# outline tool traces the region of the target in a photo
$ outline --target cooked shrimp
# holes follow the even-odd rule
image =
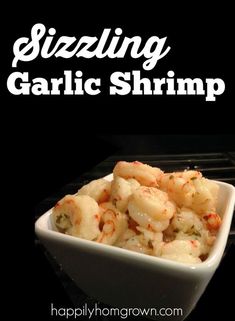
[[[101,232],[97,240],[97,242],[113,245],[116,242],[121,235],[126,230],[128,225],[127,222],[127,216],[124,214],[118,211],[111,203],[107,202],[100,205],[101,220],[100,224]]]
[[[149,232],[147,235],[145,229],[141,230],[141,228],[137,227],[138,231],[137,230],[138,234],[137,234],[132,230],[128,228],[115,245],[123,248],[126,249],[150,255],[152,255],[153,250],[153,246],[150,240],[151,239],[152,241],[153,237],[153,233]]]
[[[158,186],[158,183],[163,173],[159,168],[154,168],[146,164],[137,161],[131,162],[119,161],[116,165],[113,171],[114,177],[119,176],[126,179],[133,178],[137,180],[141,185],[148,186]]]
[[[171,222],[171,226],[173,229],[173,231],[177,233],[177,232],[181,231],[190,235],[195,234],[200,234],[200,233],[204,228],[202,220],[197,214],[190,209],[184,208],[182,208],[175,214]]]
[[[122,248],[137,252],[145,254],[151,255],[153,251],[151,246],[150,248],[147,243],[146,245],[146,241],[142,233],[141,235],[137,235],[133,236],[130,238],[121,246]]]
[[[124,247],[127,241],[131,238],[137,235],[132,229],[128,228],[120,235],[120,236],[117,240],[115,244],[114,245],[118,247]]]
[[[221,219],[219,215],[215,213],[210,213],[208,214],[203,216],[203,219],[209,231],[213,233],[217,232],[220,227],[221,223],[222,223]]]
[[[165,220],[159,221],[153,218],[149,215],[143,212],[140,212],[139,208],[135,206],[131,200],[128,205],[128,208],[129,214],[133,220],[139,224],[141,226],[145,228],[150,228],[155,231],[158,232],[160,232],[166,230],[169,225],[170,220]]]
[[[168,193],[170,199],[174,200],[177,205],[181,207],[184,206],[192,209],[199,214],[203,214],[209,211],[214,211],[216,206],[218,191],[218,186],[217,184],[202,177],[201,173],[197,171],[185,171],[183,172],[167,173],[162,176],[159,184],[161,189]]]
[[[98,202],[99,203],[105,202],[109,200],[111,187],[111,182],[108,181],[104,179],[96,179],[98,180],[94,180],[89,183],[85,185],[80,189],[78,190],[77,195],[88,195]]]
[[[99,211],[99,207],[95,200],[89,196],[85,195],[67,195],[57,203],[53,209],[52,216],[54,224],[59,231],[67,234],[79,237],[90,240],[94,240],[100,234],[99,227],[100,216]]]
[[[175,211],[175,205],[169,201],[166,193],[152,187],[147,187],[141,186],[132,194],[129,201],[128,206],[129,215],[141,226],[145,228],[152,228],[155,232],[160,232],[166,229],[169,225],[169,221],[173,215]]]
[[[200,242],[201,248],[201,254],[206,255],[209,253],[210,249],[213,244],[215,238],[214,237],[207,228],[203,219],[190,209],[184,208],[174,215],[170,225],[172,232],[174,236],[173,238],[177,240],[196,240]]]
[[[53,224],[60,232],[106,244],[154,256],[186,263],[194,264],[206,259],[214,242],[221,223],[221,218],[216,212],[216,205],[218,196],[219,186],[214,182],[204,178],[200,172],[192,170],[164,174],[159,168],[155,168],[137,161],[133,162],[119,161],[113,171],[113,182],[102,179],[97,179],[84,186],[74,195],[67,195],[55,205],[52,214]]]
[[[193,184],[193,180],[197,177],[201,177],[201,173],[200,173],[196,171],[184,171],[186,172],[181,172],[167,173],[163,175],[161,179],[159,184],[161,189],[168,193],[169,197],[176,202],[177,205],[181,207],[183,206],[187,207],[192,204],[192,196],[195,192],[195,188]]]
[[[152,249],[152,251],[151,255],[158,256],[164,243],[163,240],[163,233],[161,232],[155,232],[150,229],[148,229],[138,226],[137,229],[139,231],[142,233],[143,233],[143,235],[146,245]]]
[[[136,189],[141,185],[134,179],[128,179],[126,180],[121,177],[117,176],[116,176],[112,182],[111,185],[111,199],[113,203],[117,208],[119,210],[122,212],[126,212],[127,208],[128,201],[130,196],[133,192]]]
[[[211,234],[208,230],[204,229],[199,233],[201,234],[192,234],[192,235],[185,233],[181,231],[175,234],[175,240],[185,240],[190,241],[197,240],[200,244],[200,256],[203,255],[205,259],[209,253],[212,246],[215,240],[215,237],[211,235]]]
[[[193,181],[196,191],[196,192],[193,196],[192,204],[191,208],[197,212],[197,213],[201,215],[208,212],[214,212],[216,211],[216,207],[219,189],[219,186],[215,183],[214,182],[204,178],[200,178],[202,179],[196,179]]]
[[[199,263],[202,261],[199,257],[201,253],[200,248],[200,243],[196,240],[174,240],[174,241],[167,243],[164,244],[161,249],[161,257],[167,259],[190,264]]]

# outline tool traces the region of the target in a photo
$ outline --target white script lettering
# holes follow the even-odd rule
[[[114,58],[124,58],[127,52],[129,51],[132,58],[136,59],[143,56],[145,60],[142,65],[144,70],[151,70],[156,66],[157,62],[169,52],[170,48],[169,46],[164,50],[167,37],[160,38],[156,36],[151,36],[144,44],[144,40],[139,36],[129,37],[122,36],[122,28],[117,28],[113,31],[110,29],[104,29],[100,37],[83,36],[78,40],[74,37],[62,36],[57,39],[55,37],[57,31],[53,28],[47,29],[43,24],[39,23],[33,26],[31,30],[31,38],[23,37],[15,41],[13,48],[14,58],[12,62],[12,67],[17,67],[18,61],[26,62],[31,61],[40,56],[45,59],[51,58],[52,56],[65,58],[66,59],[74,57],[72,56],[87,58],[87,59],[95,57],[101,59],[105,57]],[[56,42],[53,46],[53,41]]]

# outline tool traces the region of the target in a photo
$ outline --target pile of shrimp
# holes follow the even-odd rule
[[[133,162],[119,161],[114,168],[112,182],[108,181],[102,178],[95,180],[84,186],[74,195],[67,195],[56,204],[52,213],[53,223],[57,231],[70,235],[146,254],[189,264],[200,263],[206,259],[214,242],[221,223],[221,219],[216,210],[219,187],[216,183],[203,177],[200,172],[192,170],[180,172],[164,173],[161,169],[152,167],[137,161]]]

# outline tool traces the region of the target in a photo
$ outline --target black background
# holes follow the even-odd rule
[[[0,91],[2,111],[2,124],[8,125],[2,132],[2,146],[6,148],[6,163],[11,166],[7,174],[7,181],[10,185],[7,191],[17,190],[17,194],[22,195],[24,201],[20,200],[20,214],[14,214],[16,225],[14,252],[17,258],[17,273],[13,273],[14,295],[9,298],[9,303],[20,303],[22,297],[24,304],[14,311],[16,317],[22,314],[32,319],[49,320],[48,304],[53,301],[62,304],[70,304],[59,282],[41,252],[37,252],[30,240],[34,239],[34,209],[37,203],[111,154],[121,150],[128,152],[152,153],[225,151],[234,149],[234,126],[232,89],[234,84],[232,70],[233,62],[232,57],[233,49],[231,7],[213,4],[208,8],[198,2],[173,6],[170,2],[164,7],[157,3],[134,3],[129,9],[127,3],[110,3],[104,6],[97,2],[84,4],[68,2],[61,5],[57,3],[52,7],[47,4],[31,2],[27,5],[11,5],[2,9],[2,16],[6,17],[2,25],[3,45],[1,49],[1,78]],[[23,36],[29,36],[31,28],[37,22],[44,23],[47,28],[55,27],[58,35],[100,35],[103,29],[121,27],[125,36],[140,35],[146,40],[152,35],[167,36],[167,44],[172,47],[167,56],[160,60],[155,69],[142,75],[150,78],[154,77],[159,78],[166,76],[167,71],[174,70],[176,77],[222,78],[226,85],[226,91],[213,102],[206,102],[203,96],[164,97],[148,96],[109,96],[105,91],[99,96],[48,97],[44,96],[13,96],[7,91],[6,84],[7,77],[15,70],[11,67],[13,57],[12,48],[16,39]],[[84,75],[100,77],[105,83],[113,71],[122,71],[141,70],[141,62],[127,57],[121,61],[107,60],[80,60],[76,58],[66,61],[53,59],[47,60],[37,59],[29,63],[19,63],[18,71],[28,71],[32,77],[60,77],[64,70],[82,70]],[[195,318],[213,319],[218,314],[228,317],[233,310],[228,290],[233,286],[229,279],[224,280],[225,275],[232,276],[233,251],[231,257],[221,270],[205,299],[196,313]],[[218,298],[209,294],[218,291]],[[28,244],[32,250],[28,252]],[[114,136],[120,134],[125,136]]]
[[[53,117],[49,122],[52,127],[63,121],[63,127],[75,128],[75,134],[81,126],[78,122],[87,123],[87,132],[95,130],[103,131],[107,130],[119,132],[127,131],[170,132],[174,131],[199,133],[197,131],[212,132],[230,131],[233,123],[232,110],[232,91],[233,85],[232,68],[233,64],[232,37],[232,23],[231,8],[227,6],[219,6],[215,3],[208,8],[199,2],[192,5],[182,3],[177,5],[169,4],[164,5],[147,3],[142,5],[129,6],[120,2],[113,5],[103,5],[91,2],[86,5],[64,4],[50,7],[41,3],[34,6],[14,6],[8,19],[4,22],[3,29],[4,45],[1,84],[1,94],[7,105],[17,109],[21,116],[30,117],[34,121],[45,120],[51,112]],[[82,35],[100,36],[104,28],[111,28],[122,27],[124,37],[138,35],[145,41],[151,36],[167,37],[166,45],[171,47],[169,53],[157,63],[156,67],[150,71],[144,71],[142,67],[143,59],[131,59],[127,53],[125,59],[92,59],[74,58],[68,59],[58,58],[42,59],[38,58],[30,62],[19,62],[17,68],[12,68],[11,64],[14,56],[12,50],[14,42],[20,37],[25,36],[29,37],[32,26],[39,22],[44,24],[47,29],[54,27],[57,31],[57,37],[62,35],[75,36],[79,39]],[[131,71],[141,70],[143,77],[154,78],[166,77],[167,72],[172,69],[175,73],[175,78],[200,78],[204,81],[208,78],[222,78],[226,86],[225,92],[216,98],[216,102],[206,102],[204,96],[149,96],[145,95],[135,96],[110,96],[107,91],[110,75],[115,71]],[[102,84],[102,94],[95,96],[86,95],[82,96],[15,96],[9,93],[6,87],[7,77],[16,70],[29,72],[30,78],[41,77],[48,79],[62,76],[64,70],[83,70],[84,78],[95,77],[101,78]]]

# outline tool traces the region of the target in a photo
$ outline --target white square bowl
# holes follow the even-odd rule
[[[86,240],[63,234],[53,230],[50,218],[52,210],[48,211],[37,220],[35,226],[36,234],[44,245],[65,271],[82,290],[89,296],[114,307],[165,308],[181,308],[183,312],[183,316],[179,316],[167,317],[168,320],[183,320],[192,310],[198,301],[218,266],[221,260],[226,244],[229,233],[234,208],[235,198],[235,189],[232,185],[217,181],[216,182],[220,187],[218,206],[218,211],[222,218],[222,224],[213,247],[207,260],[196,265],[190,265],[134,252],[127,250]],[[105,177],[110,180],[112,175]]]

